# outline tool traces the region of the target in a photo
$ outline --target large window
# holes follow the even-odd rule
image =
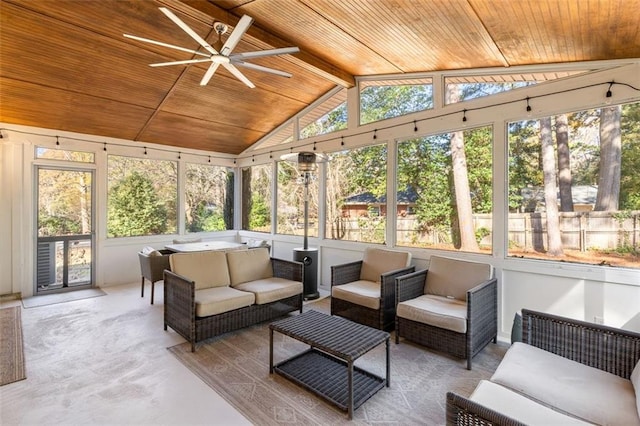
[[[360,81],[360,124],[365,124],[433,108],[433,90],[430,77],[423,79],[386,80],[376,81]]]
[[[267,232],[271,232],[271,209],[272,191],[271,187],[272,177],[272,164],[252,166],[242,169],[242,229],[254,231]]]
[[[398,245],[491,253],[492,214],[492,127],[474,129],[407,140],[398,143],[397,194],[397,225],[396,236]]]
[[[386,214],[386,206],[387,150],[386,145],[375,145],[362,148],[334,153],[329,156],[330,160],[327,166],[326,193],[327,199],[326,222],[326,238],[374,243],[384,243],[386,228],[385,218]]]
[[[640,268],[640,130],[640,103],[635,103],[556,115],[540,119],[509,123],[509,215],[508,220],[509,242],[509,256]]]
[[[277,232],[282,234],[299,235],[304,235],[304,222],[305,178],[298,171],[295,163],[284,161],[277,162]],[[312,172],[309,177],[308,188],[308,211],[309,221],[308,236],[314,237],[318,237],[318,196],[319,192],[318,187],[317,172]]]
[[[233,214],[234,172],[224,167],[190,163],[186,165],[185,200],[185,222],[186,232],[215,231],[233,229]]]
[[[177,165],[176,161],[142,159],[112,155],[108,155],[108,194],[107,233],[108,237],[116,237],[139,236],[177,233]]]

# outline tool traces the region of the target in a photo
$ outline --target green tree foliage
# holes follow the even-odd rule
[[[271,213],[270,208],[272,196],[271,194],[272,164],[261,165],[253,166],[243,169],[242,173],[243,185],[243,229],[265,232],[269,232],[271,223]]]
[[[621,171],[620,194],[620,210],[640,210],[640,107],[640,103],[635,103],[622,106],[622,156]]]
[[[228,184],[230,179],[233,183],[233,173],[222,167],[205,164],[186,164],[185,203],[186,228],[187,232],[217,231],[233,228],[233,224],[228,228],[225,219],[225,209],[233,208],[233,192],[228,192]],[[227,205],[230,198],[231,204]]]
[[[167,210],[160,200],[151,180],[137,172],[133,172],[109,189],[108,218],[108,232],[110,237],[117,237],[162,234],[167,231]]]
[[[302,139],[329,133],[347,128],[347,106],[345,101],[338,106],[321,117],[303,128],[300,132],[300,138]]]
[[[433,102],[432,85],[390,85],[386,86],[369,86],[362,90],[360,95],[361,113],[361,124],[365,124],[432,108]]]

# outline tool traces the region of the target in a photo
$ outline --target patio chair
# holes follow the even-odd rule
[[[473,357],[491,341],[496,342],[497,336],[497,280],[493,276],[492,265],[436,256],[431,256],[428,269],[415,272],[396,279],[396,344],[401,337],[433,349],[467,360],[467,369],[471,370]]]
[[[170,270],[169,259],[169,255],[174,252],[165,249],[161,250],[142,251],[138,253],[141,271],[141,297],[144,297],[144,291],[145,279],[151,282],[151,304],[154,304],[154,290],[155,282],[163,280],[163,273],[166,268]]]
[[[387,331],[393,330],[395,317],[395,278],[414,271],[414,267],[409,265],[411,261],[411,253],[403,252],[368,247],[364,253],[363,260],[331,267],[331,314],[341,316],[350,320],[379,329]]]

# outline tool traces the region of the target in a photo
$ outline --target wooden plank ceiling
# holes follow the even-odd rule
[[[0,122],[42,127],[237,155],[335,86],[352,87],[357,76],[495,67],[502,74],[507,66],[632,58],[640,58],[640,0],[208,0],[111,0],[89,1],[67,0],[0,0]],[[257,86],[251,90],[221,66],[206,87],[198,84],[209,64],[149,68],[150,63],[191,59],[195,55],[122,37],[126,33],[202,51],[197,43],[159,11],[159,7],[166,6],[212,45],[217,38],[213,28],[214,20],[229,24],[229,34],[244,13],[255,19],[233,53],[298,45],[301,51],[292,55],[255,59],[250,62],[292,73],[291,79],[244,68],[242,72]]]

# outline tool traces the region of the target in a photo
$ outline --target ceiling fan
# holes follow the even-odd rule
[[[244,61],[249,59],[295,53],[299,52],[299,47],[288,47],[232,54],[233,50],[249,27],[253,23],[253,19],[246,14],[242,17],[223,45],[221,38],[228,30],[228,26],[220,22],[215,22],[213,27],[218,35],[218,41],[212,46],[194,31],[172,12],[164,7],[159,7],[160,11],[164,14],[204,48],[207,53],[136,36],[127,34],[122,34],[127,38],[187,52],[204,58],[149,64],[153,67],[211,62],[200,83],[201,86],[206,86],[220,65],[224,67],[236,77],[250,88],[255,88],[254,84],[235,67],[238,66],[286,77],[292,77],[290,73],[246,62]]]

